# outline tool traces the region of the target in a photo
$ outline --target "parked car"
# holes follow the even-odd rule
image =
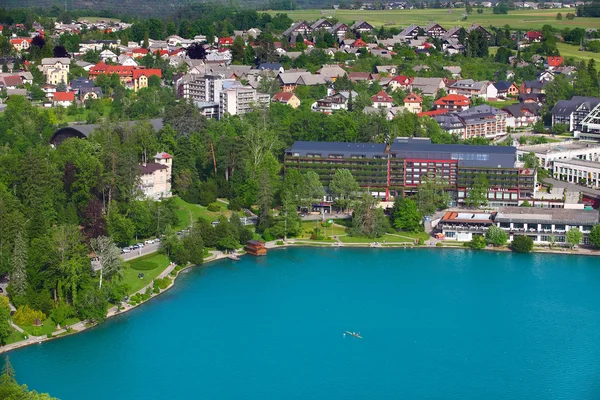
[[[132,250],[128,247],[126,247],[122,249],[121,252],[124,253],[130,253],[131,251]]]
[[[149,239],[145,241],[144,240],[144,244],[153,244],[155,241],[153,239]]]

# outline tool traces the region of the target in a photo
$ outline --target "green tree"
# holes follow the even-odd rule
[[[436,211],[447,207],[450,200],[450,196],[444,189],[442,181],[423,177],[417,193],[415,196],[415,200],[419,211],[422,215],[431,215]]]
[[[52,319],[57,325],[62,326],[65,320],[74,316],[74,310],[72,306],[64,302],[60,302],[52,311],[51,316]]]
[[[539,166],[539,161],[535,154],[536,153],[530,152],[523,156],[523,160],[525,168],[538,168]]]
[[[562,20],[563,18],[562,13],[558,12],[560,13],[557,13],[556,19],[558,20]]]
[[[485,248],[486,245],[486,241],[484,237],[480,235],[474,235],[469,243],[468,241],[468,247],[469,247],[474,250],[479,250]]]
[[[192,228],[184,237],[182,241],[183,247],[187,254],[187,259],[186,261],[195,265],[201,265],[203,261],[204,244],[201,233],[199,227],[195,224]]]
[[[465,204],[469,207],[478,208],[487,205],[487,193],[489,189],[489,182],[484,174],[480,173],[475,178],[473,184],[471,188],[468,192],[465,200]]]
[[[10,291],[12,296],[17,296],[19,297],[24,296],[27,290],[27,275],[26,273],[28,257],[28,250],[26,241],[21,230],[19,230],[15,238],[12,261],[12,270],[10,276]]]
[[[305,208],[312,209],[312,205],[317,202],[321,202],[325,194],[325,191],[319,177],[317,173],[313,171],[308,171],[303,174],[303,183],[302,190],[301,201],[300,205]]]
[[[600,249],[600,225],[595,225],[590,232],[589,236],[589,240],[591,245],[598,249]]]
[[[389,222],[382,209],[377,206],[377,200],[372,197],[369,193],[364,193],[358,202],[354,210],[354,214],[352,220],[352,226],[349,231],[349,234],[353,236],[360,236],[372,238],[376,238],[385,234],[389,228]]]
[[[491,225],[485,234],[485,238],[486,242],[495,246],[502,246],[506,243],[508,239],[508,235],[505,231],[495,225]]]
[[[511,244],[512,250],[519,253],[527,253],[532,251],[533,247],[533,240],[531,237],[524,235],[515,236]]]
[[[567,232],[566,237],[566,241],[570,248],[573,248],[581,243],[583,236],[582,232],[577,228],[572,228]]]
[[[108,302],[104,291],[99,289],[94,286],[90,286],[85,288],[77,298],[76,307],[77,314],[80,319],[100,323],[106,319],[106,314],[108,307]]]
[[[392,210],[393,226],[396,229],[411,232],[416,232],[420,231],[422,227],[421,224],[422,216],[419,211],[416,202],[409,198],[405,198],[399,195],[396,199]]]
[[[329,188],[334,199],[336,205],[343,210],[347,210],[350,206],[353,199],[357,194],[359,190],[359,185],[348,169],[337,169],[329,185]]]
[[[11,322],[10,323],[11,312],[7,296],[0,296],[0,345],[5,345],[11,333],[12,329]]]
[[[100,267],[99,272],[100,270],[99,288],[102,288],[103,277],[109,280],[114,276],[121,277],[123,272],[123,264],[119,250],[111,238],[104,236],[100,236],[90,240],[90,244],[99,260]]]

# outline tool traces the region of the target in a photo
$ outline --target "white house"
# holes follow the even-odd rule
[[[169,153],[161,152],[163,153],[158,153],[153,157],[154,162],[139,165],[138,169],[140,173],[140,183],[138,187],[143,193],[144,197],[156,200],[158,200],[162,198],[171,197],[171,183],[172,157]]]

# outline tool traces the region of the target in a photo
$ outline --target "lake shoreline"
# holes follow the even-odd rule
[[[302,241],[301,243],[291,239],[282,245],[277,245],[276,241],[266,242],[268,250],[275,250],[293,247],[311,247],[322,248],[326,247],[337,248],[360,248],[383,249],[434,249],[473,250],[467,247],[453,245],[447,246],[439,246],[407,244],[386,244],[373,247],[373,243],[344,243],[336,246],[337,242],[331,243],[320,243],[316,241],[313,243]],[[153,294],[148,300],[134,305],[127,304],[125,308],[117,311],[116,306],[109,308],[105,321],[116,316],[126,313],[148,302],[154,298],[159,296],[174,287],[177,279],[182,272],[195,267],[204,267],[215,261],[219,260],[228,259],[227,255],[220,253],[213,257],[204,261],[202,265],[189,265],[180,269],[172,279],[171,283],[157,294]],[[0,354],[7,353],[17,349],[47,341],[61,339],[82,332],[102,324],[91,324],[80,329],[50,337],[29,337],[29,339],[13,343],[0,347]],[[561,251],[548,249],[535,249],[531,253],[543,254],[566,255],[589,256],[600,256],[600,250],[579,249],[586,252]],[[480,250],[495,252],[511,252],[513,251],[506,247],[501,248],[489,247]]]

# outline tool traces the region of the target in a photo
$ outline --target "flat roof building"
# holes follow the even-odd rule
[[[504,230],[509,235],[508,242],[512,241],[516,236],[523,235],[531,237],[536,244],[566,243],[566,234],[569,230],[577,228],[584,234],[580,244],[589,244],[589,234],[592,228],[600,222],[598,210],[555,209],[523,207],[500,207],[496,213],[478,213],[474,214],[461,212],[454,212],[450,211],[440,220],[439,227],[447,240],[470,241],[474,235],[484,235],[492,224]]]
[[[567,141],[563,142],[521,146],[517,147],[517,157],[519,161],[523,161],[523,156],[531,152],[535,154],[539,161],[541,167],[548,169],[552,169],[552,162],[556,160],[565,160],[576,159],[592,161],[600,161],[600,144],[589,142],[584,142]]]
[[[389,147],[383,144],[364,143],[316,142],[299,141],[286,150],[284,164],[285,168],[296,168],[302,170],[312,170],[318,173],[324,185],[328,184],[336,170],[340,168],[349,169],[361,187],[370,188],[374,195],[388,199],[393,196],[408,194],[416,192],[422,181],[426,179],[438,181],[451,196],[453,204],[463,203],[477,176],[481,174],[485,175],[489,183],[490,187],[487,197],[491,206],[518,205],[520,200],[531,198],[535,191],[536,169],[522,169],[515,167],[516,155],[516,148],[503,146],[477,146],[445,144],[432,144],[429,138],[397,138]]]
[[[556,160],[553,164],[553,176],[556,178],[567,182],[585,184],[596,188],[600,188],[600,162],[575,159],[570,160]]]

